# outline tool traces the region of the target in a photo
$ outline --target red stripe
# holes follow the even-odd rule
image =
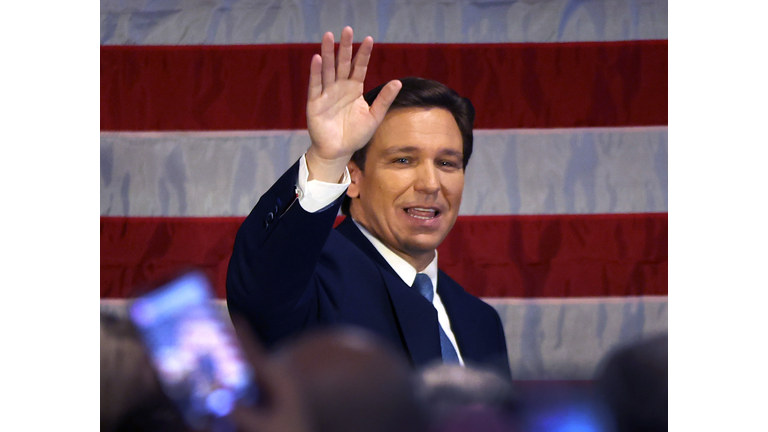
[[[649,214],[572,215],[534,216],[461,216],[439,250],[440,267],[474,295],[485,297],[567,297],[653,295],[667,295],[667,263],[668,221],[666,212]]]
[[[523,216],[461,216],[448,237],[439,248],[440,267],[473,294],[485,297],[564,297],[654,295],[667,295],[667,213],[653,214]],[[224,298],[226,270],[235,234],[243,218],[177,218],[101,217],[101,298],[129,297],[152,281],[164,278],[186,267],[204,268],[214,281],[218,295]]]
[[[192,267],[205,271],[213,282],[219,297],[224,298],[226,271],[237,231],[244,217],[220,218],[105,217],[101,217],[100,229],[101,243],[101,298],[118,298],[131,297],[157,281],[165,279],[181,270]]]
[[[667,125],[667,40],[653,41],[591,42],[531,44],[376,44],[368,72],[366,89],[391,79],[412,75],[435,79],[446,84],[472,100],[477,110],[476,128],[534,128]],[[227,130],[306,129],[305,108],[310,57],[319,51],[319,44],[289,44],[285,45],[219,46],[101,46],[101,130]]]

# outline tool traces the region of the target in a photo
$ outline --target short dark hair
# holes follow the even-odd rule
[[[452,114],[461,132],[463,144],[463,170],[467,166],[473,147],[473,126],[475,114],[474,108],[470,100],[461,96],[454,90],[437,81],[416,77],[401,78],[402,87],[388,111],[404,108],[444,108]],[[362,172],[364,168],[369,143],[354,153],[351,158]],[[363,95],[366,102],[371,105],[385,84],[382,84]],[[349,216],[349,210],[351,199],[345,194],[341,208],[343,214]]]

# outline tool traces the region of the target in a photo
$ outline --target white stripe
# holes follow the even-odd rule
[[[609,304],[625,304],[634,302],[666,304],[669,296],[655,295],[650,296],[632,296],[610,297],[584,297],[562,298],[524,298],[492,297],[482,298],[482,300],[495,307],[503,307],[523,305],[539,305],[543,306],[556,305],[586,305]]]
[[[509,133],[514,133],[520,135],[556,135],[582,133],[587,130],[594,133],[606,134],[607,133],[622,133],[631,132],[640,133],[667,132],[668,126],[634,126],[620,127],[616,127],[600,127],[578,128],[526,128],[504,129],[478,129],[473,131],[474,136],[495,135],[500,132]],[[131,133],[129,132],[112,132],[115,133]]]
[[[476,130],[474,151],[467,169],[461,215],[531,214],[578,214],[667,212],[667,127],[628,128],[589,128],[538,130],[526,129]],[[181,216],[196,217],[245,216],[271,184],[309,148],[309,137],[305,130],[276,131],[177,132],[101,133],[101,216]]]
[[[324,32],[333,31],[338,41],[342,25],[352,25],[357,43],[370,34],[376,42],[397,43],[477,43],[601,41],[649,39],[667,39],[667,0],[623,0],[576,2],[567,0],[529,1],[447,0],[438,2],[433,0],[411,1],[384,0],[372,1],[343,0],[329,1],[299,0],[279,2],[258,0],[243,0],[236,2],[221,0],[180,0],[168,2],[137,0],[101,0],[101,45],[246,44],[319,43]]]
[[[615,297],[584,299],[517,299],[513,302],[508,299],[494,299],[489,302],[499,313],[504,327],[511,367],[515,378],[525,380],[556,379],[584,380],[593,378],[600,362],[612,348],[636,341],[642,338],[666,332],[668,327],[668,303],[665,297]]]
[[[614,348],[647,337],[668,331],[668,304],[666,295],[645,297],[630,297],[547,299],[484,299],[498,311],[505,331],[513,377],[519,380],[579,380],[592,379],[602,359]],[[125,316],[129,299],[101,299],[101,312]],[[224,320],[230,322],[225,300],[215,300],[216,306]]]

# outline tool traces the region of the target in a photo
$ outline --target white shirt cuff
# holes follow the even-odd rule
[[[314,213],[325,209],[335,202],[346,190],[351,182],[350,176],[347,167],[340,183],[330,183],[317,180],[308,181],[308,171],[305,154],[301,156],[298,177],[296,185],[296,192],[301,206],[306,212]]]

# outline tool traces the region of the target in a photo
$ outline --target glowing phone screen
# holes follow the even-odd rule
[[[190,426],[197,429],[210,427],[209,422],[217,418],[223,418],[233,410],[236,401],[249,405],[256,401],[257,393],[253,378],[253,371],[245,360],[231,326],[224,322],[212,304],[211,288],[208,279],[198,272],[188,273],[134,301],[130,308],[131,319],[139,330],[148,349],[165,392],[179,407]]]

